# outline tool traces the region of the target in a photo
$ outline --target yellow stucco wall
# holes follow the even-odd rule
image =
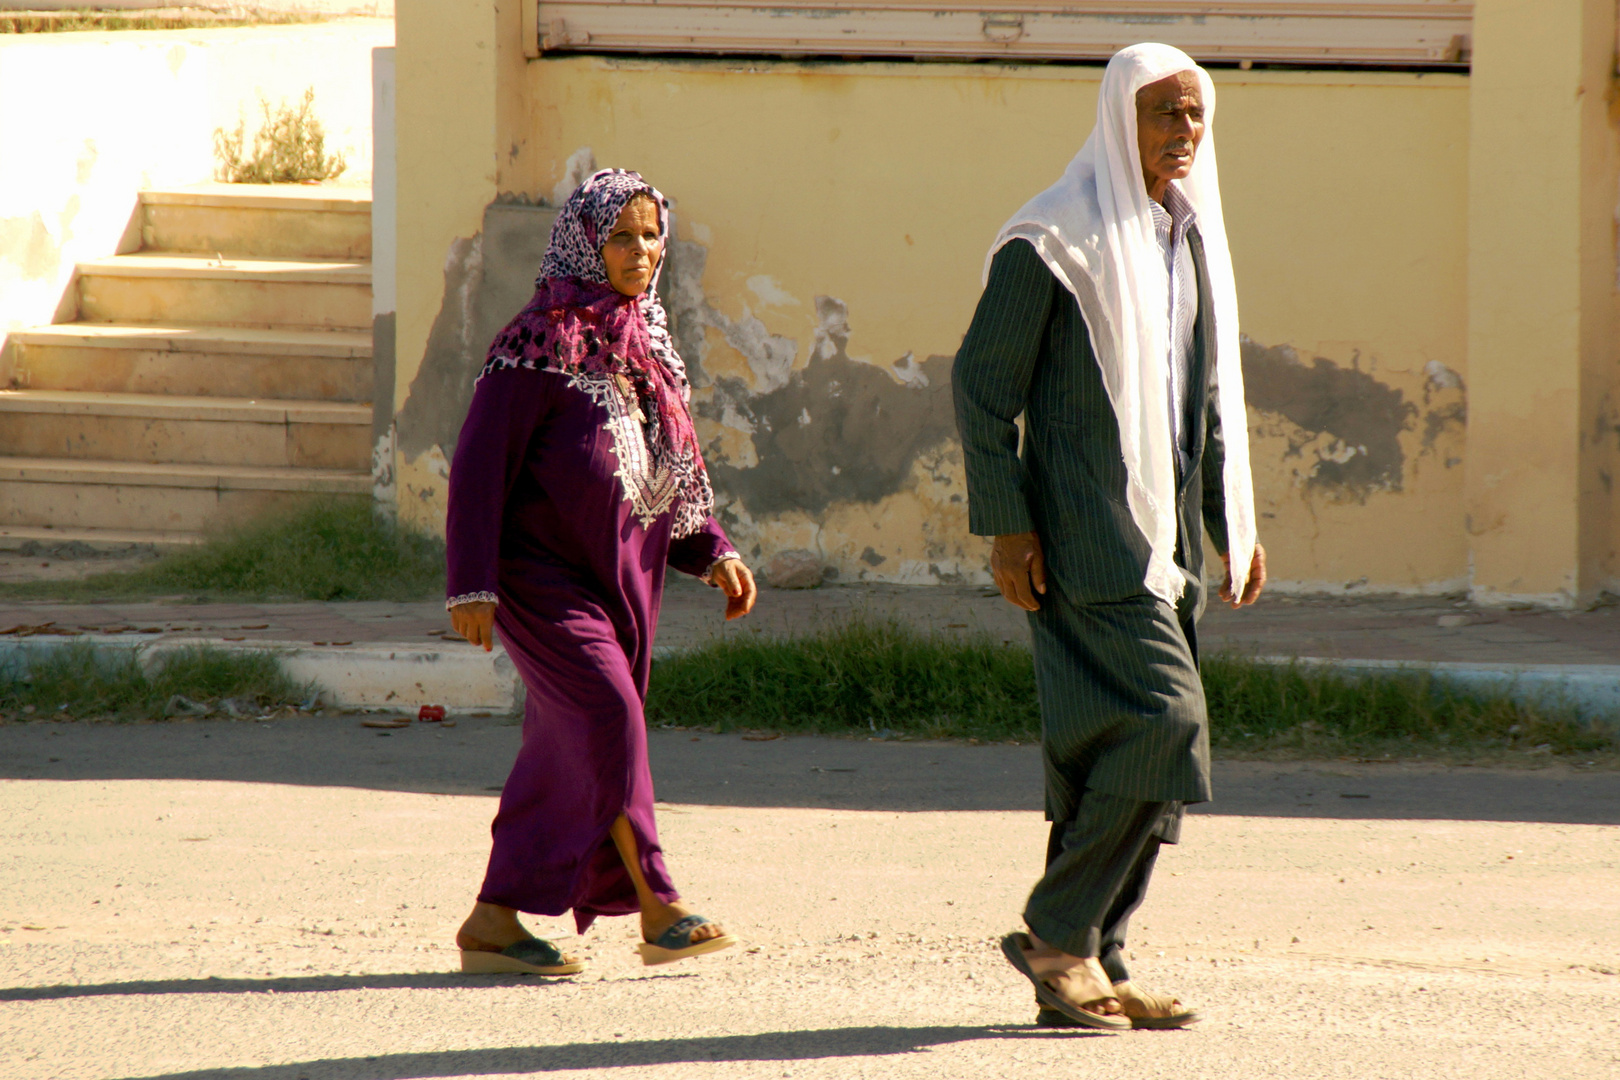
[[[490,200],[556,201],[583,162],[638,169],[675,200],[677,232],[668,285],[683,348],[699,374],[696,403],[734,538],[745,551],[816,550],[847,580],[985,580],[985,543],[967,535],[959,448],[949,439],[904,446],[905,423],[937,431],[945,372],[977,302],[984,251],[1002,220],[1058,175],[1093,125],[1099,67],[522,58],[517,9],[478,0],[402,0],[399,9],[400,268],[397,403],[405,406],[420,363],[476,256],[481,213]],[[1492,175],[1491,197],[1470,192],[1470,169],[1495,168],[1470,135],[1480,129],[1470,76],[1403,73],[1220,72],[1215,130],[1242,314],[1258,512],[1281,588],[1439,592],[1470,588],[1485,472],[1471,460],[1464,427],[1480,422],[1468,347],[1498,333],[1485,407],[1509,418],[1526,403],[1512,352],[1534,328],[1490,329],[1491,303],[1470,295],[1470,274],[1487,273],[1501,303],[1541,272],[1534,260],[1492,256],[1512,179]],[[1533,110],[1515,123],[1548,139],[1583,179],[1549,194],[1578,198],[1546,256],[1558,283],[1520,309],[1568,327],[1557,387],[1577,383],[1577,399],[1552,418],[1507,424],[1491,453],[1518,470],[1514,514],[1564,532],[1548,585],[1497,574],[1480,594],[1568,601],[1617,575],[1614,466],[1620,459],[1620,403],[1612,343],[1616,306],[1612,217],[1615,120],[1612,87],[1584,72],[1544,91],[1603,91],[1603,107],[1581,106],[1540,133]],[[401,517],[431,526],[442,520],[444,448],[420,442],[399,460]],[[801,383],[835,398],[849,375],[890,423],[837,427],[808,408],[788,423]],[[1614,15],[1595,0],[1552,0],[1569,11],[1557,34],[1605,38],[1612,55]],[[1515,20],[1538,21],[1531,4],[1480,0],[1492,33],[1513,39]],[[1499,560],[1520,566],[1539,541],[1520,537]],[[880,462],[854,482],[852,451]],[[1519,467],[1546,458],[1547,476]]]
[[[483,208],[497,193],[496,124],[498,40],[499,21],[487,0],[438,0],[401,5],[396,23],[396,331],[395,410],[402,406],[419,368],[430,329],[445,290],[444,264],[457,241],[477,234]],[[442,454],[397,455],[393,480],[401,521],[442,533],[449,465]]]
[[[1607,0],[1543,0],[1526,19],[1526,5],[1492,0],[1476,12],[1474,111],[1470,150],[1473,159],[1470,353],[1476,373],[1470,395],[1470,422],[1476,431],[1468,468],[1467,515],[1478,595],[1567,604],[1616,579],[1620,527],[1615,486],[1620,458],[1620,325],[1617,319],[1615,198],[1620,182],[1615,89],[1615,5]]]
[[[889,369],[902,358],[953,354],[972,315],[986,246],[1003,220],[1062,170],[1092,125],[1100,70],[940,65],[765,65],[564,59],[528,64],[523,89],[534,110],[524,146],[501,170],[502,190],[551,193],[571,153],[589,146],[598,162],[639,169],[676,200],[679,237],[707,248],[702,294],[734,327],[757,319],[764,333],[791,340],[801,368],[815,347],[818,295],[848,304],[849,356]],[[1415,408],[1390,439],[1402,458],[1394,481],[1338,487],[1311,483],[1319,457],[1352,451],[1331,429],[1313,430],[1295,422],[1330,406],[1301,399],[1295,416],[1257,410],[1252,417],[1261,518],[1280,579],[1302,583],[1407,588],[1459,588],[1467,570],[1461,523],[1461,425],[1447,422],[1430,434],[1426,421],[1462,398],[1424,374],[1430,362],[1465,376],[1467,80],[1457,76],[1218,73],[1217,141],[1246,333],[1263,346],[1291,345],[1307,365],[1317,357],[1366,373],[1365,389],[1392,388]],[[917,469],[914,486],[875,503],[836,504],[821,515],[747,515],[741,543],[820,549],[845,576],[930,580],[930,572],[979,570],[983,545],[966,537],[958,461]],[[703,367],[709,375],[762,381],[722,329],[710,325]],[[1306,376],[1298,394],[1352,396],[1358,384]],[[749,435],[709,425],[732,460],[748,460]],[[875,569],[856,558],[869,547],[886,557]]]

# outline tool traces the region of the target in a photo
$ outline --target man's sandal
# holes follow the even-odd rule
[[[1114,989],[1125,1015],[1131,1019],[1133,1028],[1160,1030],[1184,1028],[1200,1021],[1202,1017],[1195,1011],[1185,1007],[1172,995],[1155,994],[1138,990],[1128,981],[1114,984]]]
[[[1179,1007],[1179,1000],[1172,996],[1147,993],[1130,988],[1121,993],[1119,988],[1128,987],[1129,983],[1116,983],[1115,987],[1124,1015],[1130,1018],[1132,1029],[1167,1030],[1184,1028],[1200,1021],[1202,1017],[1196,1011]],[[1062,1013],[1047,1007],[1037,998],[1038,1011],[1036,1026],[1054,1028],[1079,1026]]]
[[[680,919],[666,930],[653,942],[643,942],[637,947],[646,966],[663,964],[718,951],[736,944],[736,938],[725,934],[699,941],[693,942],[692,935],[698,928],[712,921],[700,915],[689,915]]]
[[[537,938],[529,938],[517,942],[499,951],[461,949],[461,971],[470,974],[533,974],[552,977],[576,975],[585,969],[582,961],[568,961],[553,943]]]
[[[1038,1002],[1046,1009],[1063,1016],[1073,1026],[1112,1031],[1130,1030],[1132,1022],[1121,1015],[1092,1011],[1084,1006],[1101,1006],[1111,999],[1110,995],[1076,1004],[1056,992],[1031,966],[1024,952],[1035,947],[1025,933],[1012,933],[1001,939],[1001,948],[1009,963],[1033,984]]]

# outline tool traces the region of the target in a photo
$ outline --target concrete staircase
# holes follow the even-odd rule
[[[322,187],[211,185],[185,190],[144,192],[140,198],[140,251],[81,264],[70,301],[77,320],[11,333],[0,363],[0,455],[0,543],[77,541],[105,545],[193,543],[206,528],[238,522],[311,494],[370,495],[372,387],[370,191]]]

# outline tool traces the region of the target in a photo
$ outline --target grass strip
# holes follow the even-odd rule
[[[983,636],[963,639],[923,634],[898,621],[855,619],[819,634],[788,639],[742,636],[726,638],[653,664],[646,712],[649,722],[823,733],[883,733],[929,738],[1030,739],[1038,737],[1039,723],[1030,652]]]
[[[65,719],[160,720],[174,713],[170,703],[184,698],[183,712],[201,716],[212,710],[198,707],[226,703],[223,711],[266,711],[301,702],[313,689],[288,677],[276,656],[270,652],[225,650],[199,646],[166,650],[144,666],[138,649],[100,647],[84,641],[56,647],[17,650],[0,663],[0,719]]]
[[[419,600],[443,595],[445,557],[443,542],[401,526],[377,513],[368,499],[312,501],[292,511],[268,516],[213,536],[198,546],[173,551],[135,571],[95,574],[79,580],[0,583],[0,597],[69,600],[98,600],[180,595],[199,600]]]
[[[896,737],[1034,741],[1040,730],[1032,657],[1026,646],[1005,644],[987,635],[946,636],[923,634],[898,621],[855,620],[815,635],[790,639],[733,636],[654,663],[647,705],[649,723],[700,727]],[[1320,757],[1325,756],[1485,758],[1611,754],[1620,750],[1613,728],[1585,725],[1575,707],[1517,702],[1505,693],[1464,688],[1422,671],[1352,676],[1318,666],[1264,664],[1233,655],[1214,655],[1203,662],[1212,747],[1228,756]]]

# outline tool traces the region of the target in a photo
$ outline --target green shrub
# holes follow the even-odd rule
[[[273,112],[269,103],[261,95],[259,99],[263,122],[252,137],[251,150],[247,146],[246,120],[240,119],[234,131],[215,129],[214,138],[218,179],[231,183],[270,184],[328,180],[342,173],[347,164],[342,154],[326,154],[324,129],[313,113],[314,89],[305,90],[301,103],[296,108],[285,103]]]

